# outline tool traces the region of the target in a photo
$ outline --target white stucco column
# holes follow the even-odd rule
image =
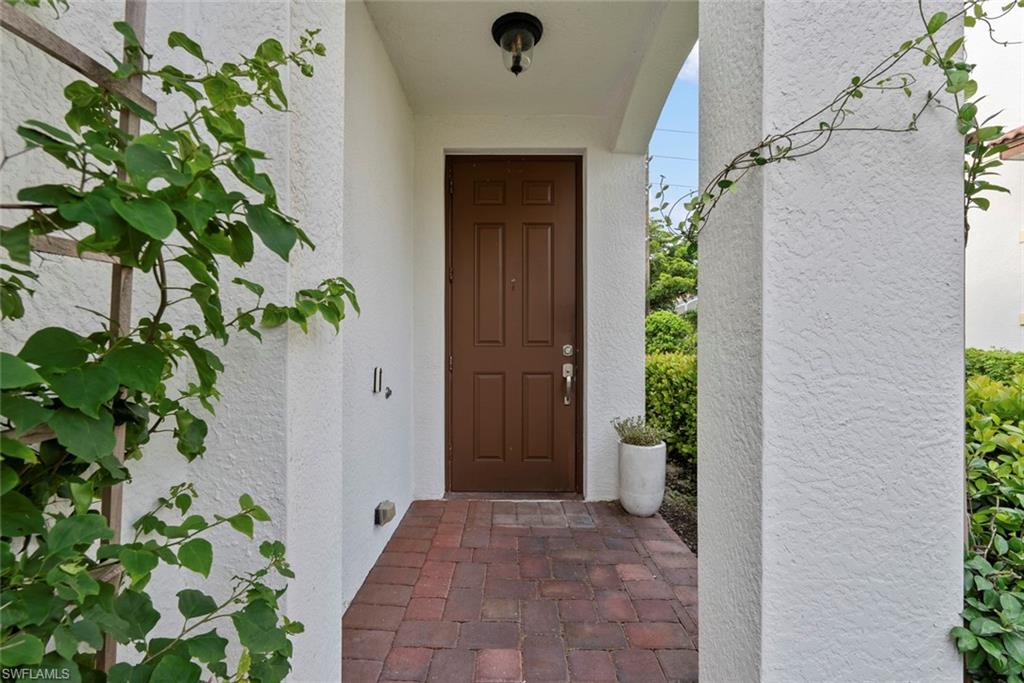
[[[752,174],[717,210],[700,240],[699,481],[701,681],[961,680],[961,664],[947,635],[961,608],[963,405],[963,250],[960,218],[962,146],[949,112],[929,111],[915,134],[843,133],[821,154]],[[701,173],[706,180],[728,159],[773,131],[784,129],[826,104],[852,76],[874,65],[922,29],[915,1],[878,6],[876,2],[701,2]],[[870,93],[856,104],[856,125],[906,123],[913,103],[899,96]],[[926,3],[926,13],[957,10],[954,2]],[[916,88],[935,88],[934,72]],[[907,67],[924,75],[919,59],[908,61]]]

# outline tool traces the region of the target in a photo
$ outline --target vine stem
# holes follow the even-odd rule
[[[164,257],[162,251],[157,253],[157,267],[154,271],[154,277],[159,289],[159,304],[154,314],[147,339],[148,344],[154,342],[159,332],[159,325],[168,306],[168,294],[166,269]]]
[[[210,622],[216,619],[227,617],[231,615],[224,613],[219,613],[230,605],[236,602],[240,598],[251,583],[251,582],[241,582],[241,587],[237,588],[224,602],[217,606],[215,611],[205,616],[197,622],[190,626],[188,624],[187,616],[177,637],[175,638],[163,648],[147,656],[142,663],[144,664],[168,651],[178,643],[189,633],[197,628]]]
[[[8,161],[19,156],[23,155],[32,151],[37,148],[30,146],[28,146],[23,149],[13,153],[9,155],[4,154],[0,160],[0,169],[1,171]]]
[[[928,30],[922,0],[918,1],[918,12],[927,30],[924,34],[907,42],[870,69],[863,78],[856,77],[827,104],[782,132],[767,135],[756,145],[736,155],[704,185],[702,191],[693,193],[694,198],[686,202],[687,216],[678,224],[683,237],[695,243],[724,194],[724,190],[733,190],[752,168],[808,156],[822,150],[829,145],[837,132],[854,132],[909,133],[917,130],[917,121],[928,107],[939,103],[933,90],[928,90],[925,100],[906,126],[843,126],[849,112],[847,107],[852,99],[861,98],[865,89],[883,91],[899,89],[909,93],[909,86],[917,83],[912,73],[892,72],[908,55],[919,53],[927,53],[918,46],[925,38],[930,41],[937,62],[941,62],[941,56],[932,34],[953,22],[962,20],[969,8],[974,7],[981,0],[969,0],[958,12],[946,17],[938,29]],[[827,121],[820,121],[818,128],[806,129],[807,124],[827,114]],[[900,85],[888,85],[893,79],[901,79]],[[954,101],[959,112],[959,99],[954,92]],[[808,140],[798,143],[797,138],[809,136]]]

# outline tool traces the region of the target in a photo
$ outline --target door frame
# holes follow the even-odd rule
[[[576,255],[576,275],[575,280],[576,312],[575,329],[576,339],[574,360],[575,368],[575,487],[573,491],[565,491],[564,496],[583,495],[583,472],[584,401],[586,377],[583,371],[585,354],[584,334],[583,219],[583,156],[579,154],[467,154],[445,153],[444,191],[445,201],[445,260],[443,276],[445,280],[445,338],[443,364],[445,379],[444,399],[445,407],[444,434],[444,486],[446,495],[453,495],[451,487],[453,456],[451,436],[452,426],[452,374],[449,370],[448,359],[451,353],[452,325],[452,233],[453,221],[452,164],[454,159],[476,161],[573,161],[576,184],[575,231]],[[517,498],[523,495],[506,492],[478,492],[484,494],[503,493]],[[530,495],[537,498],[552,497],[547,494]],[[464,491],[453,494],[463,495]]]

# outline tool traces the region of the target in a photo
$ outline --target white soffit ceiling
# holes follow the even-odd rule
[[[453,1],[419,0],[368,0],[367,6],[414,112],[421,114],[557,114],[604,116],[614,120],[635,119],[636,104],[629,101],[637,94],[650,101],[640,109],[652,109],[655,122],[679,67],[696,38],[696,2],[657,0],[564,2],[559,0],[516,2],[481,0]],[[535,48],[532,67],[517,78],[503,68],[501,53],[489,32],[495,18],[512,10],[532,13],[544,22],[543,38]],[[663,25],[663,20],[679,21],[682,15],[688,25],[682,28]],[[653,44],[662,46],[657,54],[647,54]],[[642,72],[654,70],[654,83]],[[675,4],[675,12],[665,10]]]

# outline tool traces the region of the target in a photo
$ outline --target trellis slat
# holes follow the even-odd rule
[[[15,437],[18,441],[27,445],[37,444],[56,437],[51,428],[45,425],[42,425],[28,430],[19,436]],[[4,430],[3,435],[8,436],[12,435],[14,430]]]
[[[142,92],[142,77],[137,74],[127,79],[115,79],[112,72],[79,49],[30,17],[5,4],[0,4],[0,26],[109,91],[155,115],[157,103]],[[132,283],[132,270],[108,255],[85,251],[80,254],[75,240],[53,235],[34,236],[31,241],[32,250],[39,252],[111,263],[110,326],[111,338],[117,338],[130,330]],[[105,489],[101,501],[101,509],[113,533],[112,543],[121,543],[123,493],[121,484]],[[140,42],[144,42],[146,5],[144,0],[125,0],[125,21],[134,31]],[[98,667],[108,671],[117,661],[117,642],[108,633],[97,656]],[[131,137],[140,133],[140,117],[126,106],[120,112],[119,128]],[[38,443],[54,437],[53,431],[44,425],[18,437],[24,443]],[[126,430],[123,424],[115,427],[116,443],[113,454],[119,461],[124,459]],[[122,573],[115,567],[100,573],[101,577],[118,585]],[[39,210],[42,206],[9,204],[0,208]],[[119,169],[119,178],[125,180],[124,169]]]
[[[111,275],[110,328],[112,339],[124,335],[130,327],[132,296],[132,268],[114,262]],[[101,508],[113,533],[112,543],[120,544],[123,518],[123,484],[118,484],[106,489],[102,497]],[[125,0],[125,22],[133,29],[141,44],[145,44],[145,30],[146,6],[145,0]],[[98,655],[100,668],[108,672],[117,662],[117,641],[108,633],[104,639],[104,644]],[[139,135],[141,122],[138,116],[126,107],[121,109],[119,123],[120,130],[133,137]],[[114,456],[120,461],[124,461],[127,427],[123,424],[116,427]],[[129,79],[129,83],[141,91],[142,77],[136,74]],[[126,172],[121,168],[118,175],[121,180],[126,180]]]
[[[32,237],[30,241],[32,250],[41,253],[79,258],[87,260],[116,264],[117,260],[113,257],[103,253],[87,251],[78,252],[76,240],[50,235],[38,235]]]
[[[109,91],[127,99],[152,114],[156,113],[156,102],[142,91],[139,81],[130,79],[115,79],[111,71],[71,43],[61,37],[26,14],[4,3],[0,3],[0,26],[86,77]]]

